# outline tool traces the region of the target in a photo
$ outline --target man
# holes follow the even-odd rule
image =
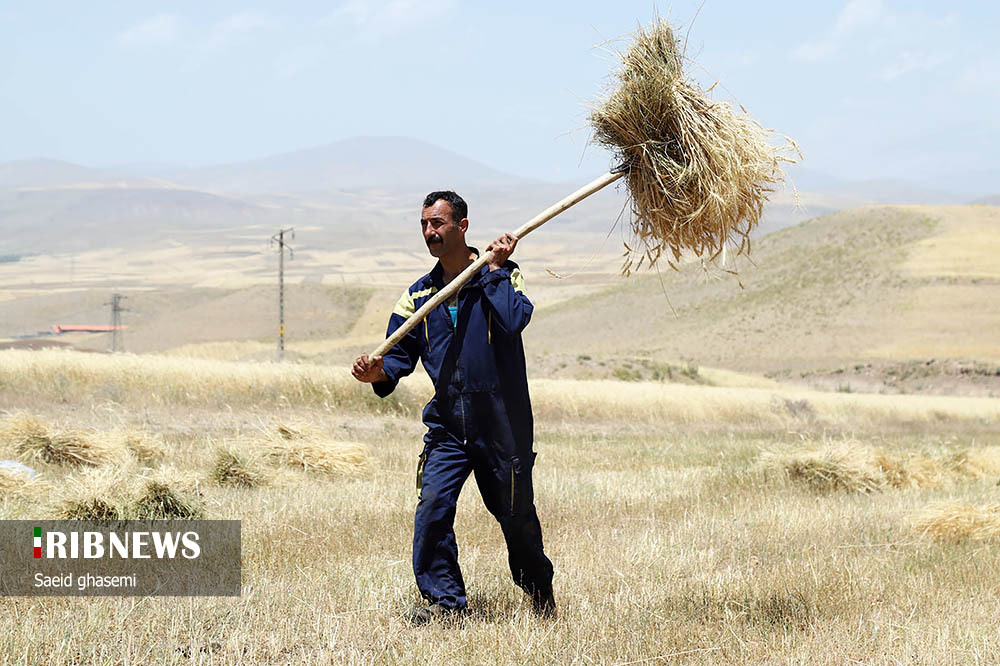
[[[418,503],[414,523],[413,568],[419,590],[430,605],[416,609],[410,619],[419,624],[466,608],[466,594],[453,527],[458,493],[472,472],[487,508],[499,522],[507,544],[510,569],[515,583],[530,596],[535,613],[554,618],[556,610],[552,589],[553,566],[543,552],[541,530],[533,501],[531,473],[535,455],[532,450],[533,427],[521,334],[534,308],[523,292],[523,280],[516,264],[508,260],[518,241],[512,234],[504,234],[488,246],[493,258],[447,303],[442,303],[383,357],[359,356],[352,369],[353,377],[371,384],[379,397],[390,395],[402,377],[412,373],[419,357],[436,390],[422,413],[427,430],[417,472]],[[422,204],[421,229],[430,254],[439,259],[434,268],[403,292],[389,320],[387,338],[426,301],[476,260],[479,251],[466,245],[467,203],[453,191],[430,192]]]

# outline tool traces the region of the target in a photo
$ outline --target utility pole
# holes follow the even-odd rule
[[[271,237],[271,245],[277,244],[279,256],[279,298],[278,302],[279,316],[279,325],[277,349],[277,361],[283,361],[285,347],[284,340],[285,336],[284,319],[284,249],[288,247],[290,259],[294,257],[294,250],[285,241],[285,235],[289,234],[290,238],[294,240],[294,228],[282,229],[275,235]]]
[[[111,305],[111,352],[123,351],[123,334],[121,320],[121,313],[128,310],[122,307],[122,302],[127,298],[120,294],[114,293],[110,302],[104,305]]]

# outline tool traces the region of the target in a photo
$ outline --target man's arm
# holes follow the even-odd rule
[[[385,397],[392,393],[401,378],[412,373],[420,356],[419,339],[415,327],[396,345],[382,356],[370,357],[366,354],[357,358],[352,368],[352,375],[359,381],[371,383],[374,391],[379,397]],[[398,300],[388,323],[386,337],[390,336],[414,311],[413,300],[408,288]]]
[[[487,247],[487,251],[493,251],[492,259],[488,262],[489,272],[483,279],[484,291],[494,311],[494,321],[502,332],[509,335],[520,333],[528,325],[533,309],[533,305],[524,293],[523,278],[517,265],[507,260],[513,252],[518,240],[514,235],[508,233],[501,236]]]

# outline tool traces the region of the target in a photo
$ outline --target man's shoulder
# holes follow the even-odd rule
[[[414,298],[418,298],[421,296],[436,292],[437,288],[433,279],[431,271],[420,277],[409,286],[406,291]]]
[[[416,309],[420,307],[426,299],[436,293],[438,289],[434,283],[430,272],[419,278],[409,286],[403,290],[393,310],[393,313],[399,315],[405,319],[412,315]]]

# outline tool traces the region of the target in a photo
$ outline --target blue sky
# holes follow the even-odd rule
[[[624,35],[651,18],[655,6],[648,2],[542,2],[464,3],[453,0],[391,0],[244,4],[231,2],[16,2],[0,0],[0,121],[6,129],[0,145],[0,160],[48,156],[89,165],[163,162],[192,165],[235,161],[324,144],[357,135],[404,135],[428,141],[515,174],[552,180],[585,180],[608,164],[608,156],[586,145],[586,108],[607,83],[614,59],[599,44]],[[798,140],[810,168],[845,178],[891,178],[957,183],[966,174],[996,173],[995,156],[1000,150],[1000,54],[992,47],[1000,21],[997,3],[875,0],[751,3],[707,0],[694,21],[700,3],[680,0],[658,11],[689,32],[688,53],[697,61],[691,73],[706,85],[720,81],[719,96],[741,102],[756,119]]]

